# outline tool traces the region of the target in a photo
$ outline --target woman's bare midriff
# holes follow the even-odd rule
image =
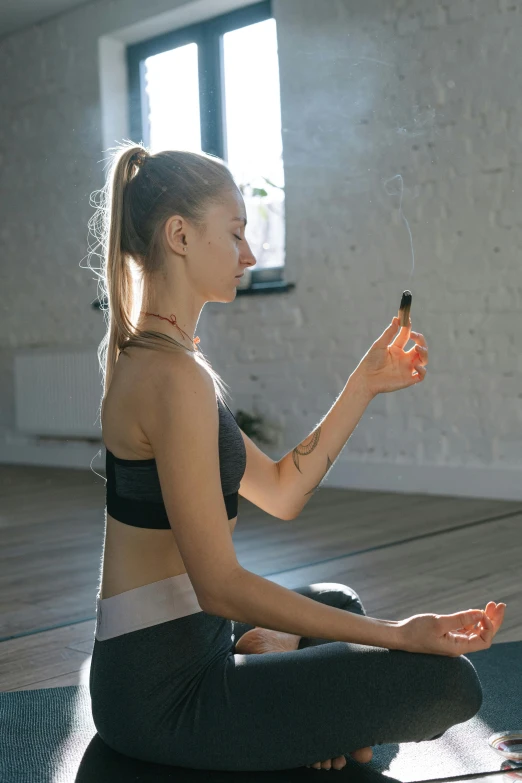
[[[106,532],[100,597],[104,599],[153,582],[186,573],[186,569],[182,559],[172,530],[144,529],[123,524],[107,514]],[[232,535],[237,519],[237,517],[229,520],[230,529]],[[121,453],[116,454],[123,459],[134,459]]]
[[[107,513],[100,596],[104,599],[153,582],[187,573],[172,530],[141,528],[124,524]],[[139,410],[152,402],[148,393],[146,379],[155,368],[157,362],[166,360],[164,356],[153,351],[129,347],[118,359],[109,391],[102,411],[102,424],[103,442],[113,455],[122,459],[149,459],[155,456],[140,425]],[[235,527],[237,516],[229,520],[231,534]],[[168,361],[176,360],[176,355],[168,354]]]

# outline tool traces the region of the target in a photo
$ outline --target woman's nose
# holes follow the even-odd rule
[[[252,252],[251,248],[247,242],[244,243],[243,251],[241,255],[243,261],[249,261],[251,266],[257,263],[256,259]]]

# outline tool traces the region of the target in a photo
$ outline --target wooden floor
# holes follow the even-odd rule
[[[286,522],[269,516],[240,496],[238,523],[233,537],[240,565],[289,588],[317,582],[342,582],[357,591],[369,616],[395,620],[422,612],[450,613],[469,608],[483,608],[490,599],[508,604],[504,623],[494,642],[522,640],[522,592],[521,588],[522,534],[522,503],[433,496],[330,489],[327,483],[314,494],[298,519]],[[7,691],[87,684],[94,637],[96,594],[99,580],[104,529],[105,479],[92,471],[18,466],[0,466],[1,532],[0,579],[0,690]]]

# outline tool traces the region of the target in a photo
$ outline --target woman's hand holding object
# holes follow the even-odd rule
[[[428,360],[428,348],[424,336],[411,330],[411,317],[409,326],[403,328],[399,324],[399,318],[395,317],[379,338],[376,340],[362,359],[354,372],[362,381],[366,389],[371,396],[386,392],[390,392],[411,386],[422,381],[425,377]],[[404,347],[410,338],[417,340],[415,344],[409,351],[404,351]]]

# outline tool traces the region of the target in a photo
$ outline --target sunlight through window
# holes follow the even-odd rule
[[[152,153],[167,149],[183,149],[197,152],[201,152],[200,114],[198,64],[198,47],[195,42],[146,58],[145,63],[145,87],[149,104],[150,146]]]
[[[279,77],[276,24],[273,18],[226,32],[220,39],[222,54],[223,113],[224,145],[223,157],[243,195],[248,217],[246,237],[257,260],[256,270],[284,266],[284,178],[282,146]],[[144,62],[144,87],[147,99],[150,146],[152,153],[167,149],[180,149],[201,152],[201,114],[197,43],[190,43],[146,58]],[[250,281],[246,274],[240,287],[246,287]]]
[[[284,242],[284,181],[282,147],[278,56],[275,19],[270,19],[226,33],[223,38],[226,145],[227,162],[244,196],[249,223],[246,234],[257,260],[256,268],[282,265]]]

